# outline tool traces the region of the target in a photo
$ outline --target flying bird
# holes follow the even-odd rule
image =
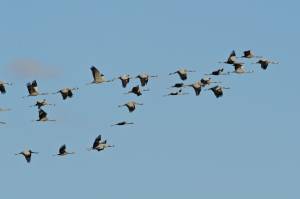
[[[1,94],[5,94],[6,93],[6,89],[5,85],[12,85],[12,83],[8,83],[6,82],[0,81],[0,92]]]
[[[248,73],[252,73],[255,71],[251,70],[253,71],[249,71],[245,70],[243,63],[235,63],[233,64],[234,68],[234,71],[230,73],[243,74]]]
[[[111,125],[112,126],[119,126],[130,125],[135,124],[133,122],[121,121],[122,122],[118,122]]]
[[[38,86],[36,80],[33,81],[26,84],[28,91],[29,94],[28,95],[23,97],[23,98],[25,97],[34,96],[43,95],[47,95],[50,93],[39,93],[38,88]]]
[[[138,96],[141,96],[142,95],[142,91],[149,91],[149,89],[144,89],[142,90],[139,86],[139,85],[135,86],[131,89],[131,90],[124,94],[128,94],[132,93]]]
[[[146,86],[147,85],[150,78],[154,78],[159,76],[155,75],[149,75],[145,73],[142,73],[137,76],[135,77],[139,79],[142,87]]]
[[[187,79],[187,76],[189,72],[197,72],[195,70],[191,70],[183,69],[184,68],[180,69],[174,72],[168,74],[171,75],[178,74],[181,80],[183,80],[183,81]]]
[[[229,75],[229,72],[225,73],[224,72],[224,68],[220,68],[218,69],[213,71],[209,74],[204,74],[207,75],[211,75],[215,76],[224,75]]]
[[[133,112],[136,108],[136,105],[144,105],[142,103],[138,103],[134,101],[130,101],[125,104],[121,105],[118,106],[121,107],[126,106],[128,108],[129,112]]]
[[[27,162],[28,163],[32,162],[31,161],[31,158],[32,154],[38,154],[38,152],[34,152],[30,150],[25,150],[19,153],[14,154],[17,155],[23,155]]]
[[[196,96],[199,96],[201,92],[202,88],[202,86],[205,86],[200,82],[202,81],[196,81],[196,82],[192,84],[186,85],[184,86],[191,87],[194,89]]]
[[[131,75],[125,74],[123,75],[118,77],[119,80],[120,78],[122,85],[123,86],[121,87],[126,88],[127,84],[131,81],[129,80],[133,78],[129,76]]]
[[[234,50],[233,50],[228,57],[226,61],[222,62],[218,62],[220,63],[231,64],[233,64],[237,62],[236,54]]]
[[[88,149],[89,151],[92,150],[101,151],[105,149],[105,148],[114,147],[114,145],[111,145],[107,144],[107,140],[102,141],[101,139],[101,135],[98,135],[95,139],[92,147]]]
[[[39,113],[38,111],[39,115],[39,119],[35,120],[36,121],[42,122],[51,121],[55,121],[57,120],[52,120],[48,119],[47,114],[43,109],[39,109]]]
[[[265,59],[261,59],[259,60],[255,63],[252,64],[260,64],[262,69],[265,70],[268,68],[269,64],[279,64],[279,62],[272,61]]]
[[[44,100],[37,100],[35,104],[30,106],[31,107],[37,106],[38,108],[39,109],[44,106],[55,106],[55,104],[51,104],[46,101],[46,99],[42,99]]]
[[[95,66],[91,66],[90,70],[92,71],[93,79],[93,81],[87,84],[98,84],[106,82],[110,82],[114,80],[106,80],[106,79],[103,73],[100,72]]]
[[[182,89],[179,89],[178,91],[167,93],[169,94],[163,95],[163,97],[172,96],[186,95],[189,93],[184,93],[183,94]]]
[[[211,88],[210,88],[206,90],[211,90],[214,94],[216,98],[222,97],[223,95],[223,89],[231,89],[227,87],[223,87],[218,85],[216,86],[215,86]]]
[[[64,88],[58,91],[53,93],[54,94],[60,93],[62,97],[63,100],[66,100],[67,98],[71,98],[73,97],[73,93],[72,91],[80,89],[78,88]]]
[[[62,145],[59,149],[58,153],[53,156],[64,156],[72,154],[75,154],[75,152],[68,152],[66,149],[66,145],[64,145],[66,144]]]
[[[248,50],[247,50],[243,52],[243,56],[240,58],[249,58],[247,59],[254,58],[262,58],[262,56],[257,56],[252,52],[254,51]]]
[[[212,83],[220,83],[222,82],[212,81],[212,78],[208,77],[209,78],[202,78],[200,81],[203,87],[204,87],[211,84]]]
[[[175,83],[175,84],[168,88],[169,89],[176,88],[180,88],[184,87],[184,83]]]

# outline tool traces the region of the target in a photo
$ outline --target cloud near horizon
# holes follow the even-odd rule
[[[36,60],[32,59],[17,59],[13,61],[8,65],[9,70],[15,75],[19,77],[26,78],[50,78],[58,76],[61,72],[58,68],[54,67],[48,66]]]

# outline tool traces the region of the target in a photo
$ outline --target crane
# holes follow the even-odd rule
[[[33,82],[29,82],[26,84],[27,88],[29,94],[28,95],[23,97],[23,98],[25,97],[34,96],[43,95],[47,95],[50,93],[39,93],[38,89],[38,85],[36,80],[31,81]]]
[[[134,101],[130,101],[125,104],[121,105],[118,106],[121,107],[126,106],[128,108],[129,112],[133,112],[136,108],[136,105],[142,105],[144,104],[140,103]]]
[[[179,69],[176,71],[168,74],[171,75],[178,74],[180,78],[180,79],[184,81],[185,80],[187,80],[187,76],[189,72],[197,72],[194,70],[190,70],[183,68]]]
[[[58,91],[53,93],[54,94],[60,93],[62,97],[63,100],[66,100],[67,98],[71,98],[73,97],[73,93],[72,91],[80,89],[78,88],[64,88]]]
[[[51,104],[46,101],[46,99],[42,99],[44,100],[37,100],[35,104],[30,106],[31,107],[37,106],[38,108],[39,109],[44,106],[55,106],[55,104]]]
[[[208,77],[206,78],[202,78],[200,81],[203,87],[204,87],[211,84],[212,83],[220,83],[222,82],[212,81],[212,78]]]
[[[179,89],[178,91],[167,93],[169,94],[163,95],[163,97],[172,96],[186,95],[189,93],[184,93],[183,94],[182,89]]]
[[[120,78],[122,85],[123,86],[121,87],[126,88],[127,84],[131,81],[129,80],[133,78],[129,76],[131,75],[127,74],[125,74],[118,77],[119,80]]]
[[[255,63],[251,63],[254,64],[260,64],[262,69],[265,70],[268,68],[269,64],[279,64],[279,62],[272,61],[265,59],[261,59],[259,60]]]
[[[144,89],[142,90],[139,86],[140,85],[134,86],[131,90],[126,93],[123,94],[128,94],[132,93],[138,96],[141,96],[142,95],[142,91],[149,91],[149,89]]]
[[[133,125],[134,123],[133,122],[121,121],[122,122],[118,122],[111,125],[112,126],[120,126],[129,125]]]
[[[5,85],[12,85],[12,83],[8,83],[3,81],[0,81],[0,92],[1,94],[5,94],[6,93],[6,89]]]
[[[201,92],[202,88],[202,86],[205,86],[200,82],[202,81],[196,81],[196,82],[192,84],[186,85],[184,86],[191,87],[194,89],[196,97],[197,96],[199,96]]]
[[[168,88],[169,89],[176,88],[180,88],[184,87],[184,83],[175,83],[175,84]]]
[[[48,119],[47,114],[43,109],[39,109],[39,113],[38,111],[39,115],[39,119],[35,120],[36,121],[42,122],[51,121],[55,121],[57,120],[52,120]]]
[[[38,154],[38,152],[35,152],[31,150],[25,150],[19,153],[14,154],[17,155],[23,155],[27,162],[28,163],[32,162],[31,161],[31,158],[32,154]]]
[[[216,70],[215,70],[208,74],[204,74],[207,75],[211,75],[215,76],[224,75],[229,75],[230,73],[229,72],[225,73],[224,72],[224,68],[220,68]]]
[[[155,75],[149,75],[146,73],[142,73],[137,76],[135,77],[139,79],[142,87],[146,86],[147,85],[150,78],[155,78],[159,76]]]
[[[227,87],[223,87],[218,85],[213,87],[212,87],[206,90],[211,90],[214,94],[216,98],[222,97],[223,95],[223,89],[231,89]]]
[[[114,80],[106,80],[106,79],[103,73],[100,72],[95,66],[91,66],[90,69],[92,73],[93,77],[93,81],[87,84],[98,84],[106,82],[111,82]]]
[[[53,156],[64,156],[72,154],[75,154],[75,152],[68,152],[66,149],[66,145],[65,144],[61,146],[60,147],[58,153]]]
[[[249,71],[245,70],[243,63],[235,63],[233,64],[234,68],[234,71],[230,73],[243,74],[248,73],[252,73],[255,71],[251,70],[253,71]]]
[[[243,52],[243,56],[240,58],[249,58],[247,59],[256,58],[262,58],[262,56],[256,56],[253,52],[252,50],[247,50]]]
[[[228,57],[226,61],[220,62],[218,63],[232,64],[236,63],[237,61],[236,54],[234,50],[233,50]]]
[[[107,140],[102,141],[101,139],[101,135],[98,135],[95,139],[93,144],[91,148],[87,149],[90,151],[91,150],[101,151],[105,149],[105,148],[114,147],[114,145],[111,145],[107,144]]]

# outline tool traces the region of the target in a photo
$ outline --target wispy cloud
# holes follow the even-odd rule
[[[30,59],[17,59],[8,65],[9,70],[15,75],[22,78],[49,78],[57,76],[62,72],[57,68],[52,66],[48,66],[36,60]]]

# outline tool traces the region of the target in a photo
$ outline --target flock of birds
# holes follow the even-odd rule
[[[189,93],[183,92],[185,88],[189,87],[193,88],[196,96],[199,96],[203,88],[207,87],[211,84],[216,84],[216,85],[204,90],[212,91],[216,98],[222,97],[224,90],[230,88],[219,85],[220,82],[212,80],[211,76],[229,75],[233,73],[240,74],[253,73],[254,71],[245,69],[244,64],[237,58],[250,59],[259,59],[251,64],[259,64],[263,70],[266,70],[270,64],[278,64],[278,62],[268,60],[260,56],[256,56],[251,50],[243,51],[243,56],[237,57],[235,51],[232,51],[226,60],[218,63],[233,65],[234,70],[232,71],[225,72],[224,68],[220,68],[213,71],[210,73],[204,75],[208,76],[191,84],[186,84],[182,82],[173,85],[169,88],[177,89],[163,96],[170,96],[185,95]],[[26,84],[29,95],[22,97],[40,96],[52,94],[61,94],[63,101],[73,97],[73,92],[80,88],[65,88],[53,93],[45,93],[39,92],[37,81],[35,80]],[[103,74],[94,66],[92,65],[91,70],[93,77],[93,81],[87,84],[100,84],[108,82],[112,82],[118,79],[120,80],[123,88],[126,88],[130,80],[135,78],[127,74],[118,77],[110,80],[107,80]],[[143,73],[135,77],[140,80],[140,85],[132,87],[130,91],[129,91],[124,94],[134,94],[137,96],[141,96],[143,92],[150,90],[141,88],[141,87],[145,87],[150,79],[158,77],[157,75],[151,75]],[[35,104],[30,107],[38,107],[38,119],[32,121],[44,122],[55,121],[54,119],[49,119],[46,112],[41,108],[45,106],[55,106],[55,104],[48,103],[46,99],[41,100],[37,100]],[[107,140],[102,139],[101,135],[98,135],[95,139],[92,145],[88,150],[102,151],[107,148],[115,146],[107,143]],[[188,73],[195,72],[197,71],[182,68],[168,75],[178,75],[181,80],[184,81],[188,79]],[[119,107],[127,107],[129,112],[135,112],[136,107],[144,104],[133,101],[129,101],[129,102],[119,105]],[[32,154],[39,154],[37,152],[27,149],[15,155],[23,155],[28,163],[31,161]],[[65,144],[59,147],[58,153],[54,156],[64,156],[74,154],[74,152],[68,152]],[[6,94],[6,87],[12,85],[11,83],[0,81],[0,90],[1,94]],[[112,124],[111,126],[117,126],[130,125],[135,124],[132,122],[123,121]],[[0,108],[0,111],[9,111],[9,109]],[[6,123],[0,121],[0,125],[5,125]]]

